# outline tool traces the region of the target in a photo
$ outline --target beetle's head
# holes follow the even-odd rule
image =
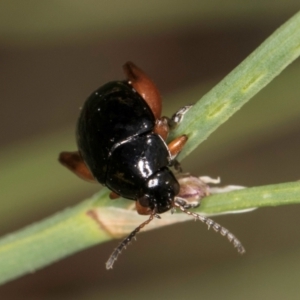
[[[162,213],[171,209],[173,206],[174,197],[179,193],[179,189],[180,187],[178,182],[171,171],[165,167],[160,170],[149,177],[145,184],[142,192],[143,196],[138,199],[138,203],[141,208],[148,209],[149,213],[141,213],[144,214],[148,214],[155,209],[157,213]]]

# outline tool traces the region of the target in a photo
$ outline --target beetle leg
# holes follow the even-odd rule
[[[153,132],[159,135],[160,135],[163,140],[166,140],[168,136],[169,132],[169,119],[166,117],[161,117],[161,118],[156,120],[156,122]]]
[[[176,159],[175,158],[172,162],[172,164],[171,164],[177,172],[181,173],[183,172],[180,162]]]
[[[142,206],[138,200],[136,202],[136,209],[138,213],[138,214],[143,215],[148,215],[152,213],[151,209],[148,207]]]
[[[157,88],[153,82],[144,72],[131,62],[128,62],[122,67],[129,82],[132,86],[143,98],[149,106],[153,113],[156,119],[160,118],[162,109],[162,102],[160,94]]]
[[[120,196],[120,195],[112,191],[111,191],[109,195],[110,199],[113,200],[121,197]]]
[[[179,109],[168,121],[169,121],[168,124],[170,128],[170,129],[174,129],[182,121],[185,114],[193,105],[188,105]]]
[[[188,202],[186,199],[178,197],[175,197],[178,204],[179,204],[185,209],[192,209],[196,208],[200,206],[200,202],[196,201],[192,202]]]
[[[59,158],[60,163],[66,167],[71,171],[81,178],[90,182],[96,182],[95,178],[94,177],[86,165],[81,156],[79,152],[64,152],[60,153]]]
[[[176,159],[175,158],[180,152],[183,148],[188,139],[189,138],[185,135],[181,135],[183,136],[180,136],[175,139],[168,144],[168,148],[170,152],[172,160]]]

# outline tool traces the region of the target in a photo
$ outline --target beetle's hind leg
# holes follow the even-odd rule
[[[94,177],[86,165],[81,156],[79,152],[78,151],[76,152],[61,152],[59,156],[59,162],[66,167],[71,171],[81,178],[87,181],[92,182],[96,182],[95,178]]]
[[[197,201],[189,202],[182,198],[178,197],[177,196],[175,201],[182,206],[183,206],[184,209],[191,209],[198,208],[200,206],[200,202]]]

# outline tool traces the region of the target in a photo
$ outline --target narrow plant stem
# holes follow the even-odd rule
[[[88,211],[92,209],[96,200],[92,198],[81,203],[75,207],[67,209],[55,215],[37,223],[31,225],[21,230],[3,237],[0,241],[0,283],[3,283],[11,279],[16,278],[24,274],[31,273],[40,268],[71,254],[101,242],[111,239],[111,236],[104,230],[99,229],[99,225],[88,215]],[[107,199],[107,191],[104,190],[99,193],[99,197]]]
[[[188,142],[181,153],[178,159],[182,159],[195,149],[201,143],[215,130],[238,110],[258,92],[277,76],[282,70],[300,55],[300,11],[279,28],[236,68],[230,73],[218,84],[198,101],[186,114],[182,122],[178,128],[171,133],[170,140],[185,133],[189,138]]]
[[[107,205],[108,191],[104,189],[93,197],[72,208],[67,209],[55,215],[21,230],[6,236],[0,240],[0,284],[26,274],[31,273],[60,259],[93,245],[105,242],[114,238],[114,236],[126,235],[139,225],[146,217],[138,215],[135,211],[129,211],[127,206],[133,203],[127,200],[110,201],[111,205]],[[194,211],[212,215],[227,212],[232,212],[255,207],[284,205],[300,203],[300,182],[289,183],[250,188],[211,196],[203,199],[200,207]],[[174,223],[191,220],[189,216],[181,214],[174,214],[164,213],[161,220],[158,219],[150,226],[144,228],[150,230]],[[105,226],[107,218],[112,226]],[[104,262],[99,259],[99,265],[104,267]]]
[[[204,212],[207,214],[215,214],[243,210],[251,208],[285,205],[291,204],[300,203],[300,182],[293,182],[248,188],[228,193],[214,195],[204,200],[198,210],[198,212]]]

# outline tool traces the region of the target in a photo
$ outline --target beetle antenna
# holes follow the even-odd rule
[[[245,253],[245,249],[242,244],[229,230],[217,223],[211,219],[196,213],[189,211],[184,208],[184,206],[186,203],[185,199],[177,197],[176,196],[174,203],[174,205],[180,209],[183,212],[199,220],[204,223],[208,226],[208,229],[213,228],[215,232],[219,232],[222,235],[227,237],[230,243],[231,242],[232,242],[234,247],[238,249],[236,250],[241,254]]]
[[[153,220],[153,218],[157,216],[156,211],[155,209],[151,214],[148,220],[147,220],[141,224],[134,230],[119,244],[117,248],[115,248],[111,255],[106,263],[106,269],[112,269],[113,267],[114,262],[116,261],[119,255],[122,251],[131,241],[142,228],[148,224]]]

